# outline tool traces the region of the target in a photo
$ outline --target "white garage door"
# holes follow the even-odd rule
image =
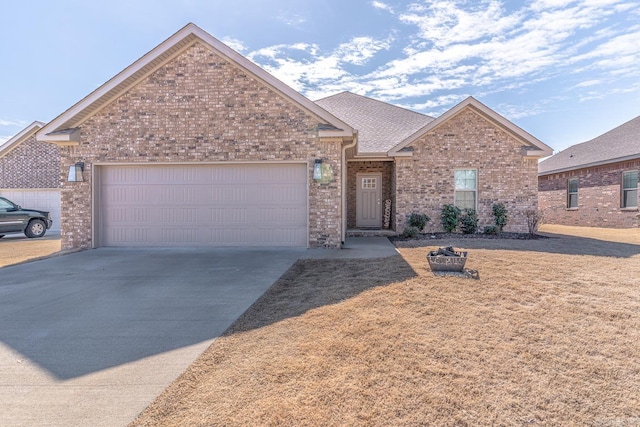
[[[59,232],[61,224],[61,194],[59,189],[0,189],[0,195],[25,208],[47,211],[49,211],[53,220],[53,224],[49,232]]]
[[[98,228],[100,246],[207,246],[214,245],[237,246],[307,246],[307,168],[305,164],[230,164],[226,165],[187,165],[101,166],[98,188],[100,199]]]

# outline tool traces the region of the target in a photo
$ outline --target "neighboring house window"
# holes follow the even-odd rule
[[[476,209],[477,178],[477,170],[455,170],[455,187],[454,204],[461,209]]]
[[[623,172],[622,177],[622,208],[638,207],[638,171],[631,171],[629,172]]]
[[[568,184],[568,191],[567,208],[578,208],[578,178],[573,179],[569,179]]]

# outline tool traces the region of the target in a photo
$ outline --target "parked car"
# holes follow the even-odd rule
[[[30,209],[24,209],[20,206],[3,197],[0,197],[0,238],[9,233],[23,233],[30,238],[35,238],[44,236],[47,230],[51,228],[53,222],[49,212]]]

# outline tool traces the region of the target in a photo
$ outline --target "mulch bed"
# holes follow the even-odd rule
[[[417,236],[409,238],[398,236],[389,237],[390,242],[402,241],[429,240],[460,239],[500,239],[523,240],[528,240],[545,239],[549,237],[537,234],[506,232],[495,234],[489,234],[477,233],[471,234],[438,232],[436,233],[432,233],[420,234]]]

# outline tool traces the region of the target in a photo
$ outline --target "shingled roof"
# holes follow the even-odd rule
[[[539,175],[544,175],[627,160],[640,158],[640,116],[631,120],[589,141],[574,145],[550,157],[539,164]]]
[[[345,122],[358,131],[358,155],[385,155],[391,149],[430,122],[435,118],[377,100],[346,91],[315,101],[315,103],[332,114]]]

